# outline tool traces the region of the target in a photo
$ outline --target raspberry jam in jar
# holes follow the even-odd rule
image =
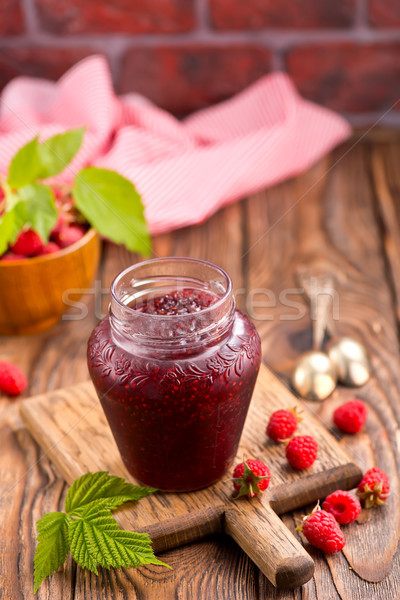
[[[204,261],[182,258],[152,259],[130,267],[117,276],[112,285],[109,316],[101,321],[91,335],[88,346],[88,361],[89,371],[124,463],[129,471],[140,483],[167,491],[190,491],[211,485],[226,473],[235,456],[261,362],[261,348],[259,336],[250,320],[236,309],[230,279],[222,269]]]

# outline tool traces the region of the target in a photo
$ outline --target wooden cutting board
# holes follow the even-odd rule
[[[334,438],[269,369],[262,365],[237,456],[238,463],[246,458],[260,458],[269,465],[272,476],[269,488],[263,497],[232,499],[233,488],[229,473],[223,480],[206,489],[189,493],[157,493],[134,504],[127,504],[115,514],[121,526],[127,529],[148,532],[153,541],[154,552],[160,552],[223,531],[235,540],[276,587],[293,587],[303,584],[312,577],[314,565],[310,556],[282,522],[278,515],[322,499],[337,488],[350,489],[357,485],[362,475],[360,470],[344,452]],[[68,483],[89,471],[107,470],[111,473],[134,481],[125,469],[92,384],[87,382],[25,400],[21,404],[21,414],[29,430]],[[310,469],[298,472],[292,469],[285,460],[285,444],[277,445],[267,440],[265,430],[270,413],[280,408],[291,408],[296,405],[303,410],[303,419],[299,426],[299,433],[313,435],[319,443],[318,459]]]

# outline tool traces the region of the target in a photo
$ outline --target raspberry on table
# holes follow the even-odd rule
[[[304,436],[294,436],[289,442],[286,447],[286,458],[292,467],[299,470],[310,467],[314,462],[317,456],[318,450],[318,442],[311,436],[306,435]]]
[[[0,391],[10,396],[16,396],[23,392],[27,387],[27,380],[25,375],[17,365],[6,361],[0,361]]]
[[[388,497],[389,496],[390,486],[388,475],[383,471],[377,467],[373,467],[366,472],[357,489],[356,493],[363,505],[368,508],[385,504]]]
[[[294,407],[292,410],[282,409],[276,411],[271,414],[266,430],[266,435],[276,443],[279,443],[287,440],[292,437],[295,431],[297,430],[299,421],[301,420],[297,412],[297,407]]]
[[[15,242],[10,248],[15,254],[20,255],[27,257],[33,256],[40,252],[43,246],[43,243],[41,238],[37,232],[31,229],[21,231],[17,238]]]
[[[339,406],[334,412],[333,419],[336,426],[343,432],[353,434],[360,431],[365,423],[367,418],[367,409],[364,403],[358,399],[353,399]]]
[[[355,521],[361,511],[361,506],[359,500],[354,495],[347,491],[342,490],[338,490],[327,496],[323,503],[322,508],[333,515],[338,523],[343,524],[349,524]]]
[[[236,465],[233,474],[233,485],[238,494],[234,497],[237,498],[244,496],[252,497],[256,495],[261,494],[268,488],[270,481],[270,472],[268,467],[260,460],[254,460],[250,459]]]
[[[338,523],[332,514],[324,510],[317,508],[309,515],[304,518],[303,523],[297,530],[302,531],[309,543],[327,553],[335,553],[340,551],[345,545],[345,539]]]

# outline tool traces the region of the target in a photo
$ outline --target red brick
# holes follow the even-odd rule
[[[272,27],[281,28],[328,28],[349,27],[353,24],[355,11],[355,0],[238,0],[210,0],[212,22],[215,28],[236,30],[245,29],[255,29]]]
[[[22,33],[24,29],[22,11],[20,0],[0,0],[0,35],[14,35]]]
[[[400,43],[392,43],[359,45],[351,43],[316,45],[294,49],[287,54],[287,69],[302,95],[317,102],[336,110],[347,112],[384,111],[390,107],[400,96]]]
[[[177,114],[182,114],[227,98],[256,80],[270,70],[270,52],[264,49],[249,47],[191,47],[167,48],[163,47],[136,49],[129,50],[123,60],[119,90],[123,92],[135,91],[143,94],[159,105]]]
[[[22,48],[16,48],[0,49],[0,88],[4,87],[7,82],[18,75],[23,75],[50,78],[54,80],[57,79],[74,64],[81,59],[88,55],[93,54],[93,50],[84,48],[68,49],[57,49],[41,47],[26,47]]]
[[[399,27],[400,25],[400,4],[399,0],[368,0],[369,22],[376,27],[388,28]]]
[[[44,29],[53,33],[68,33],[105,32],[128,33],[164,32],[177,32],[191,30],[194,25],[194,0],[53,0],[36,0],[40,21]]]

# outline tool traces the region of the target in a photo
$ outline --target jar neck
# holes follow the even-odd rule
[[[190,355],[218,343],[230,333],[233,324],[235,305],[230,277],[221,269],[210,263],[193,259],[177,258],[156,259],[137,264],[123,271],[114,281],[111,288],[110,321],[113,341],[128,352],[136,355],[154,357],[168,357]],[[192,313],[167,315],[144,312],[140,309],[144,302],[187,289],[211,295],[213,300],[210,305]]]

